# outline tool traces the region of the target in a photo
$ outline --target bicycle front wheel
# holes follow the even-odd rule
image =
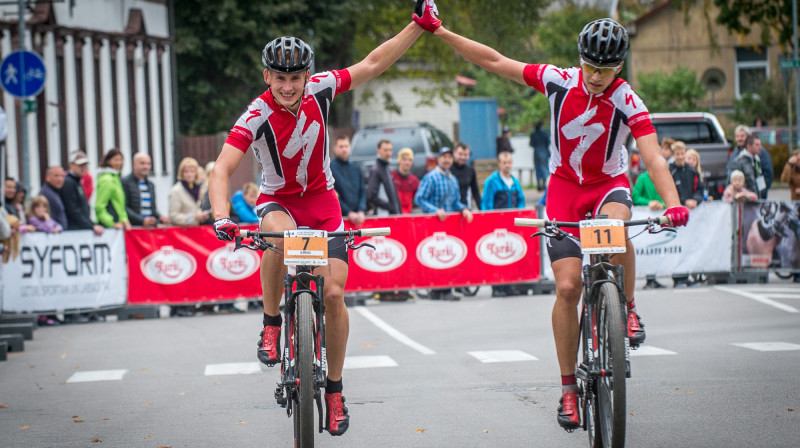
[[[309,293],[300,293],[296,300],[294,345],[295,357],[295,375],[297,379],[296,394],[296,401],[294,411],[295,446],[299,448],[314,448],[314,400],[315,390],[314,367],[314,335],[313,312],[313,296]]]
[[[597,391],[597,421],[599,428],[599,433],[605,448],[623,448],[625,443],[626,411],[626,371],[627,367],[625,337],[626,323],[624,316],[624,306],[621,302],[617,286],[612,283],[604,283],[598,293],[598,312],[597,345],[601,374],[596,383]]]

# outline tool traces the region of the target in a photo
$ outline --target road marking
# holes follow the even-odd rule
[[[416,350],[425,355],[435,355],[434,351],[416,342],[381,319],[363,306],[357,306],[353,308],[360,314],[366,318],[379,328],[398,341]]]
[[[526,361],[536,361],[539,359],[534,356],[519,350],[498,350],[494,351],[474,351],[467,353],[476,358],[483,363],[513,362]]]
[[[653,356],[672,355],[676,355],[676,352],[656,347],[646,345],[642,345],[636,350],[631,350],[630,353],[631,356]]]
[[[101,381],[112,381],[121,380],[128,369],[119,369],[117,370],[108,370],[88,371],[76,372],[65,382],[70,383],[90,382]]]
[[[207,364],[205,368],[205,376],[224,375],[247,374],[261,373],[260,362],[241,362],[239,363]]]
[[[783,342],[762,342],[758,343],[732,343],[732,345],[763,352],[768,351],[793,351],[800,350],[800,345],[791,343]]]
[[[799,311],[795,308],[770,299],[763,295],[728,287],[719,286],[715,286],[715,289],[732,294],[736,294],[779,309],[791,313],[798,313]]]
[[[350,356],[345,358],[344,369],[378,368],[381,367],[395,367],[399,365],[389,356]]]
[[[771,298],[776,299],[793,299],[800,300],[800,293],[793,293],[795,294],[787,293],[772,293],[770,290],[766,295]]]

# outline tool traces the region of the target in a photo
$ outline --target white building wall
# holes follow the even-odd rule
[[[418,78],[404,78],[388,81],[374,79],[360,86],[354,91],[355,97],[354,107],[359,113],[360,127],[372,124],[404,121],[423,121],[431,124],[446,133],[450,138],[454,140],[454,126],[459,120],[459,106],[456,98],[449,104],[437,98],[434,102],[434,106],[418,106],[417,103],[421,100],[419,94],[414,92],[413,88],[424,89],[430,89],[432,85],[430,79]],[[383,104],[383,96],[385,91],[391,92],[395,102],[400,106],[403,113],[399,114],[385,110]],[[373,95],[370,101],[365,103],[363,99],[368,89],[372,90]],[[457,88],[454,81],[451,88]]]

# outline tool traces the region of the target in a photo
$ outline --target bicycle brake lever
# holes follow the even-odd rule
[[[375,246],[371,245],[373,244],[365,243],[361,243],[357,245],[349,245],[350,249],[355,250],[357,250],[361,248],[362,247],[366,247],[364,246],[374,249],[372,250],[376,250]]]
[[[666,226],[662,226],[657,230],[656,231],[655,227],[649,227],[648,230],[649,233],[654,234],[660,233],[665,231],[675,233],[677,233],[677,230],[675,228]]]

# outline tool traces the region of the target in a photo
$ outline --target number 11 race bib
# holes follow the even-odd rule
[[[622,253],[626,252],[626,243],[624,226],[623,221],[614,219],[595,219],[593,220],[584,220],[580,221],[579,225],[581,248],[582,254],[617,253]]]

